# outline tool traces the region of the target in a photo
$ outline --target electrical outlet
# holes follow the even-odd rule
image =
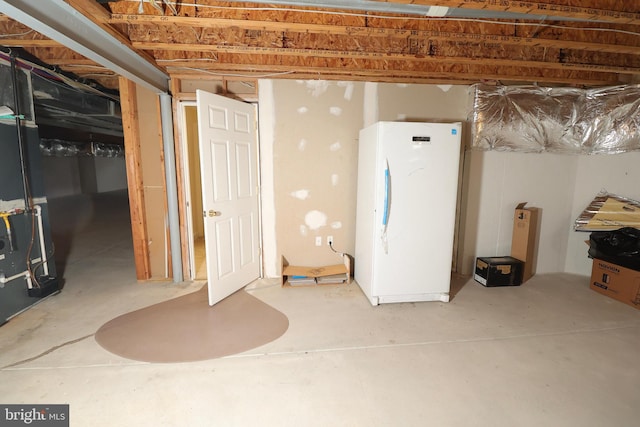
[[[329,235],[331,236],[327,236],[327,244],[328,246],[332,246],[333,242],[333,236]]]
[[[321,246],[322,244],[322,237],[320,236],[316,236],[315,241],[315,245],[317,246]]]

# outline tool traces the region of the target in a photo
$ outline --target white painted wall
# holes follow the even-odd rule
[[[580,157],[577,166],[573,201],[571,209],[571,222],[569,226],[568,244],[566,260],[564,271],[575,274],[586,275],[591,275],[591,261],[587,256],[587,247],[584,242],[589,239],[589,232],[573,232],[573,222],[588,205],[600,190],[604,189],[608,192],[636,200],[640,200],[640,152],[633,152],[616,155],[597,155]]]
[[[574,190],[579,157],[565,155],[501,152],[467,151],[466,156],[466,178],[468,182],[463,195],[466,199],[466,209],[463,216],[465,230],[462,245],[462,260],[460,270],[462,274],[471,274],[476,256],[501,256],[510,254],[514,211],[517,204],[521,202],[528,202],[528,206],[542,208],[542,214],[536,273],[564,272],[572,210]]]

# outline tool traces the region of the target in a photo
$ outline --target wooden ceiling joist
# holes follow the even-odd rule
[[[623,84],[640,80],[640,12],[633,2],[619,2],[612,0],[387,0],[391,3],[424,5],[476,10],[477,19],[437,18],[407,14],[323,9],[310,7],[198,0],[198,5],[178,3],[178,16],[164,15],[145,1],[140,14],[138,1],[117,1],[101,5],[93,0],[64,0],[121,42],[171,75],[186,73],[201,77],[210,72],[231,73],[244,70],[251,75],[272,75],[276,78],[301,78],[306,75],[315,78],[365,80],[399,82],[473,82],[490,80],[560,85],[593,86]],[[83,76],[94,76],[109,81],[108,71],[22,25],[0,16],[0,31],[10,36],[0,39],[5,46],[20,46],[42,60]],[[523,14],[521,19],[495,19],[496,11]]]
[[[598,21],[626,24],[640,24],[640,11],[625,9],[625,6],[634,6],[634,2],[626,2],[620,1],[616,2],[616,9],[597,7],[601,2],[585,0],[579,6],[574,3],[559,1],[548,1],[544,2],[527,0],[436,0],[373,0],[388,3],[412,4],[467,9],[479,9],[487,11],[508,12],[537,15]]]
[[[168,51],[207,51],[217,53],[226,53],[252,55],[254,56],[263,55],[285,57],[305,57],[334,58],[359,60],[363,59],[376,60],[398,60],[410,62],[429,63],[427,62],[458,64],[469,64],[499,66],[517,66],[544,69],[561,69],[570,68],[576,70],[617,73],[640,74],[640,68],[620,66],[610,66],[598,64],[588,64],[553,62],[537,61],[526,61],[514,59],[504,59],[456,56],[431,56],[385,52],[378,52],[364,51],[360,52],[350,51],[339,51],[312,49],[273,48],[263,47],[238,46],[162,43],[145,43],[133,42],[134,47],[143,50]]]
[[[22,47],[45,48],[56,48],[63,47],[59,43],[53,40],[49,39],[1,39],[0,44],[7,47]]]
[[[578,34],[582,30],[582,35],[573,35],[574,40],[567,38],[551,38],[509,35],[503,31],[492,34],[485,30],[491,25],[484,25],[479,28],[482,32],[468,32],[437,29],[444,26],[437,21],[428,23],[435,29],[407,29],[378,26],[349,26],[285,22],[274,22],[259,20],[243,20],[216,18],[202,18],[171,16],[133,15],[114,14],[108,22],[116,24],[124,23],[143,27],[143,31],[154,33],[154,28],[163,26],[184,27],[188,28],[237,29],[268,32],[313,34],[324,34],[353,37],[368,37],[405,39],[409,37],[439,41],[457,41],[498,43],[508,45],[550,47],[640,55],[640,35],[633,37],[629,35],[624,36],[636,42],[628,45],[602,43],[602,34],[607,29],[586,27],[588,29],[573,29],[569,27],[565,32]],[[541,28],[532,24],[532,32]],[[615,32],[616,28],[610,28],[610,32]]]
[[[573,70],[550,70],[546,72],[537,69],[525,70],[519,67],[508,67],[500,69],[496,67],[483,67],[455,64],[432,64],[431,68],[418,71],[412,70],[398,70],[394,62],[378,63],[378,68],[373,68],[372,64],[363,64],[356,70],[329,63],[299,64],[294,68],[288,65],[274,64],[260,64],[254,61],[248,61],[242,64],[238,58],[232,58],[228,63],[192,61],[178,62],[174,60],[165,61],[158,60],[159,64],[166,66],[168,71],[172,76],[185,74],[199,76],[210,74],[219,77],[229,75],[240,76],[248,78],[281,78],[300,79],[310,75],[312,79],[321,79],[330,76],[339,76],[343,80],[365,81],[369,78],[377,78],[370,81],[384,81],[384,75],[393,78],[394,83],[403,79],[408,83],[424,83],[430,79],[473,82],[486,81],[519,82],[536,83],[542,81],[562,85],[571,84],[581,80],[583,86],[593,86],[614,85],[616,80],[609,74],[593,72],[581,72]]]

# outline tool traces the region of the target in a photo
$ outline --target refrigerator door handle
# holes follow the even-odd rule
[[[385,187],[384,204],[382,224],[385,230],[387,226],[388,222],[389,211],[390,193],[390,173],[389,169],[388,160],[386,160],[386,165],[384,173],[385,181]]]
[[[388,161],[388,159],[385,159],[385,169],[384,173],[385,181],[385,188],[384,203],[382,223],[383,226],[381,238],[383,247],[385,254],[389,254],[388,253],[387,228],[389,216],[390,202],[390,192],[391,188],[390,175],[390,171]]]

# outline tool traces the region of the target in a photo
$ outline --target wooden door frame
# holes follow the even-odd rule
[[[190,210],[188,205],[192,205],[191,201],[192,193],[189,175],[190,171],[188,163],[189,159],[188,151],[189,145],[185,120],[186,120],[185,108],[190,107],[196,108],[196,104],[195,100],[176,100],[176,113],[177,121],[176,132],[178,135],[176,150],[176,154],[180,155],[179,191],[182,195],[179,208],[180,213],[181,235],[184,271],[188,272],[187,280],[194,280],[196,275],[194,255],[194,236]]]

